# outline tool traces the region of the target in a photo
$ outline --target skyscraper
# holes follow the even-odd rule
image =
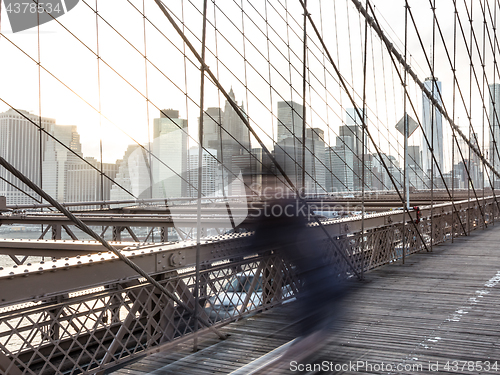
[[[303,125],[304,127],[303,115],[304,105],[291,101],[280,101],[278,104],[277,144],[275,147],[275,155],[278,162],[297,187],[302,187],[302,171],[305,167],[305,172],[304,187],[308,193],[324,193],[327,189],[325,183],[326,170],[324,162],[325,156],[324,131],[318,128],[306,128],[305,155],[303,159]],[[304,158],[305,166],[301,165]]]
[[[296,137],[300,142],[302,138],[303,118],[303,108],[304,108],[301,104],[291,101],[279,101],[278,104],[278,113],[277,117],[278,121],[277,130],[277,141],[279,142],[287,138],[291,138]]]
[[[203,120],[203,147],[218,150],[220,155],[221,143],[221,128],[224,116],[224,113],[221,108],[215,107],[210,107],[204,111]]]
[[[225,180],[220,182],[232,187],[231,180],[237,177],[242,167],[248,170],[251,160],[249,152],[251,151],[250,132],[238,113],[227,99],[223,110],[216,107],[211,107],[204,111],[203,120],[203,147],[217,150],[217,157],[219,161],[223,166],[220,178]],[[238,106],[233,89],[231,88],[228,94],[234,103],[236,103],[240,111],[246,119],[248,118],[245,112],[243,103]],[[241,194],[241,192],[234,192],[228,191],[227,194]]]
[[[434,106],[426,95],[422,92],[423,110],[422,125],[424,133],[429,141],[430,145],[433,149],[436,160],[440,167],[443,168],[443,140],[442,115],[440,111]],[[430,147],[427,144],[423,135],[422,136],[422,167],[424,172],[430,177],[432,173],[430,173],[433,160]],[[428,89],[439,104],[442,104],[440,93],[442,94],[441,83],[436,77],[427,77],[423,85]]]
[[[398,160],[392,155],[388,155],[384,153],[381,153],[382,161],[378,154],[373,154],[373,161],[372,165],[373,169],[377,171],[377,176],[380,181],[379,183],[383,190],[393,190],[395,189],[394,185],[389,176],[392,176],[393,180],[396,184],[398,190],[402,190],[404,181],[403,174],[403,170],[400,168]],[[388,170],[388,172],[383,165],[382,160],[385,164]]]
[[[48,137],[45,133],[40,133],[36,124],[40,124],[47,132],[51,133],[55,125],[55,120],[50,118],[40,117],[23,110],[16,110],[10,109],[0,115],[0,155],[37,185],[42,186],[45,182],[45,176],[42,176],[41,162],[43,158]],[[0,196],[6,196],[7,204],[33,204],[33,200],[23,193],[20,189],[37,198],[39,197],[24,184],[20,183],[17,178],[13,176],[3,168],[0,168],[0,176],[7,181],[0,179]]]
[[[423,170],[422,172],[421,157],[420,146],[416,145],[408,146],[408,180],[411,188],[419,189],[428,188],[430,187],[425,180]]]
[[[142,152],[139,145],[133,144],[135,145],[129,145],[122,159],[117,162],[118,171],[115,180],[116,184],[113,185],[110,193],[110,200],[127,200],[134,199],[134,197],[141,198],[149,198],[151,193],[150,178],[150,169],[146,162],[149,158],[147,154]],[[135,195],[131,196],[127,191]],[[123,189],[116,185],[119,184]]]
[[[489,99],[489,128],[487,131],[489,135],[489,160],[492,165],[497,169],[500,165],[500,153],[499,155],[500,147],[500,84],[497,83],[489,85],[490,98]],[[495,180],[495,188],[498,184],[498,179],[494,174],[492,175]]]
[[[213,149],[204,149],[202,152],[202,190],[202,197],[212,196],[213,197],[219,188],[218,183],[220,179],[219,172],[219,166],[216,160],[212,155],[217,155],[217,151]],[[187,178],[188,182],[187,191],[187,196],[194,198],[198,198],[198,183],[199,161],[199,147],[195,147],[188,150],[188,171]]]
[[[54,125],[53,130],[53,136],[63,144],[61,144],[52,138],[48,138],[46,144],[43,163],[44,183],[44,188],[47,193],[60,202],[68,201],[68,169],[69,165],[74,165],[83,162],[79,158],[65,147],[63,145],[68,147],[82,157],[80,138],[76,126],[72,126]]]
[[[348,148],[343,145],[339,145],[337,141],[337,145],[332,147],[327,147],[325,151],[325,158],[327,167],[332,172],[328,172],[325,181],[328,192],[337,192],[350,191],[354,190],[354,174],[352,168],[354,161],[354,153]]]
[[[68,202],[87,202],[105,200],[109,200],[112,185],[118,171],[118,166],[114,163],[101,163],[92,157],[85,157],[87,163],[80,159],[68,163],[67,170],[67,175],[66,179],[67,191],[65,200]],[[103,177],[102,182],[102,191],[101,188],[101,178],[100,171],[110,178]],[[89,209],[97,207],[95,206],[87,206],[83,207],[79,207],[79,209]]]
[[[154,198],[177,197],[185,196],[187,187],[185,177],[187,170],[187,130],[187,120],[179,118],[179,111],[170,109],[160,111],[160,118],[154,118],[154,138],[152,147],[153,157],[148,156],[145,160],[146,165],[151,164],[150,173],[152,174],[151,181],[153,186],[152,193]]]
[[[292,137],[288,137],[283,139],[276,144],[274,151],[276,160],[296,187],[302,187],[303,159],[303,152],[305,152],[305,176],[304,180],[306,193],[324,193],[327,189],[325,183],[325,178],[326,172],[324,163],[325,157],[324,131],[318,128],[306,128],[306,134],[305,151],[302,145],[301,136],[299,141]]]
[[[250,133],[244,122],[236,111],[226,99],[222,125],[227,132],[223,132],[223,152],[228,155],[240,155],[249,151],[250,151]],[[233,93],[232,87],[228,94],[235,103],[236,103],[234,91]],[[238,107],[247,119],[247,117],[244,111],[244,105]]]
[[[362,189],[363,157],[363,152],[367,153],[368,148],[367,135],[365,131],[364,138],[364,151],[363,148],[363,132],[362,121],[354,108],[348,108],[346,111],[346,119],[345,124],[339,127],[335,150],[336,154],[346,158],[346,164],[344,168],[345,174],[352,175],[352,189],[357,191]],[[365,169],[365,178],[371,171]],[[346,183],[350,181],[351,177],[345,179]],[[358,111],[362,113],[361,109]]]

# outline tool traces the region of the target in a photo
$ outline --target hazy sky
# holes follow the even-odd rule
[[[0,62],[0,98],[12,106],[55,118],[58,124],[78,125],[85,156],[99,156],[99,140],[102,136],[104,161],[112,162],[121,157],[128,144],[148,142],[148,126],[151,133],[153,119],[159,115],[158,109],[175,108],[189,121],[191,135],[195,135],[199,113],[200,87],[199,66],[153,0],[83,0],[69,13],[40,27],[12,34],[4,6],[1,13]],[[243,102],[253,125],[269,147],[276,134],[276,103],[281,100],[302,101],[302,33],[303,11],[298,0],[227,1],[208,2],[207,63],[227,90],[232,87],[239,103]],[[402,154],[402,137],[392,128],[403,115],[403,90],[387,52],[376,35],[369,28],[366,89],[370,130],[385,153]],[[349,0],[308,0],[309,10],[344,78],[354,88],[357,105],[362,104],[364,20]],[[335,144],[335,133],[345,117],[344,108],[353,106],[340,88],[336,74],[325,56],[317,38],[308,23],[309,44],[307,101],[309,105],[307,122],[310,126],[323,128],[326,142]],[[373,1],[383,27],[400,51],[404,49],[404,1]],[[177,1],[166,2],[179,22],[184,21],[186,34],[197,50],[201,50],[202,1]],[[452,106],[452,72],[436,29],[435,74],[443,83],[443,100],[451,116]],[[410,4],[424,44],[429,52],[432,44],[432,13],[427,0],[411,0]],[[430,74],[413,25],[408,21],[408,59],[422,81]],[[453,54],[453,0],[438,0],[436,4],[438,16],[449,50]],[[462,37],[457,35],[457,73],[467,105],[469,105],[469,61]],[[471,99],[474,127],[481,139],[483,118],[479,92],[473,79]],[[224,106],[224,99],[211,83],[206,83],[205,106]],[[473,17],[476,36],[481,49],[483,37],[481,2],[474,1]],[[420,90],[410,81],[409,92],[418,114],[411,117],[421,117],[422,98]],[[449,125],[444,122],[445,150],[445,170],[451,166]],[[493,83],[492,54],[487,40],[485,67],[488,80]],[[463,2],[457,0],[465,35],[469,43],[469,25]],[[462,126],[467,126],[465,111],[457,95],[457,115]],[[474,50],[479,85],[483,85],[481,64]],[[420,144],[418,131],[410,140],[410,144]],[[96,25],[96,3],[100,16]],[[9,108],[0,103],[1,112]],[[147,20],[141,14],[144,6]],[[38,57],[43,68],[38,70]],[[149,62],[145,63],[144,52]]]

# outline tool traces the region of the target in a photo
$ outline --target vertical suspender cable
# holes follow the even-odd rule
[[[98,0],[96,0],[95,10],[96,24],[96,49],[97,73],[98,95],[98,101],[99,123],[99,134],[100,132],[99,141],[99,145],[100,163],[99,167],[100,173],[100,193],[101,201],[104,201],[104,185],[103,162],[103,146],[102,137],[103,133],[102,128],[102,119],[101,112],[102,114],[101,97],[101,91],[100,68],[100,59],[99,36],[99,29]],[[101,208],[105,207],[101,204]]]
[[[432,51],[431,62],[432,66],[431,77],[431,92],[434,98],[435,97],[436,87],[436,79],[434,75],[435,49],[435,22],[436,18],[435,11],[436,8],[434,0],[432,8],[433,14],[432,41]],[[434,227],[433,223],[434,219],[433,212],[434,214],[434,160],[431,160],[431,209],[430,250],[433,251],[434,235]],[[431,128],[431,153],[434,154],[435,144],[434,139],[435,141],[435,125],[437,125],[437,118],[435,115],[435,109],[434,102],[431,102],[430,120]],[[440,154],[443,150],[439,150]],[[439,141],[437,146],[439,147]]]
[[[405,201],[404,204],[409,210],[409,197],[408,164],[408,126],[407,103],[407,98],[408,94],[407,89],[407,74],[406,70],[407,54],[408,32],[408,26],[407,22],[408,12],[408,2],[409,1],[405,0],[405,29],[404,52],[404,56],[405,64],[403,73],[404,75],[403,90],[404,88],[403,108],[404,117],[404,178],[403,185]],[[406,251],[406,209],[403,213],[402,234],[402,260],[403,264],[405,263]]]
[[[496,78],[496,74],[495,74],[497,66],[496,54],[497,48],[496,50],[497,42],[496,44],[497,39],[496,34],[496,20],[497,6],[495,2],[494,6],[494,10],[493,33],[494,37],[493,48],[493,59],[494,63],[493,74],[493,87],[495,87]],[[493,101],[493,125],[490,120],[490,125],[493,129],[493,133],[492,140],[495,145],[495,134],[494,132],[495,126],[498,122],[497,118],[497,112],[495,103],[496,99],[496,95],[491,96],[492,94],[490,88],[489,90],[490,96]],[[493,175],[493,183],[492,190],[494,194],[496,187],[495,180],[496,175]],[[492,220],[494,225],[495,211],[496,207],[493,210],[493,216]],[[494,152],[493,154],[493,168],[494,166]],[[490,150],[492,149],[491,144],[489,146]],[[496,90],[493,92],[496,93]]]
[[[483,59],[482,70],[482,97],[485,98],[485,78],[486,80],[485,71],[486,47],[486,26],[487,26],[485,14],[482,2],[481,1],[481,6],[483,9],[483,32],[482,37],[483,41],[482,50]],[[481,183],[483,192],[483,211],[486,212],[485,191],[485,170],[484,165],[485,164],[481,163],[481,174],[478,170],[478,175],[482,179]],[[486,108],[483,100],[482,123],[482,150],[483,156],[485,153],[485,124]],[[485,228],[484,219],[482,223],[483,228]]]
[[[153,189],[154,183],[153,179],[152,162],[152,157],[151,144],[152,146],[151,138],[150,125],[149,102],[149,94],[148,73],[147,46],[146,23],[146,19],[145,12],[146,14],[145,5],[145,0],[143,0],[143,26],[144,48],[144,63],[145,85],[145,92],[146,100],[145,98],[146,110],[147,129],[148,135],[148,161],[150,193],[148,197],[153,198]],[[154,230],[152,236],[154,237]]]
[[[473,40],[473,30],[472,7],[472,0],[471,1],[471,11],[469,20],[470,26],[470,52],[469,57],[470,61],[469,76],[469,133],[469,140],[471,140],[472,114],[472,86],[473,64],[473,50],[472,46]],[[473,181],[469,181],[468,186],[468,221],[468,225],[469,235],[471,230],[470,197],[470,188]],[[468,151],[468,157],[467,164],[470,175],[470,170],[471,162],[470,164],[471,150],[469,146]]]
[[[102,128],[102,117],[101,94],[101,90],[100,67],[100,57],[99,34],[99,27],[98,0],[96,0],[95,10],[96,24],[96,49],[97,71],[98,97],[98,103],[99,125],[99,134],[100,132],[99,141],[99,145],[100,163],[99,167],[100,179],[100,185],[99,185],[101,201],[104,201],[104,184],[103,161],[103,146],[102,137],[103,133]],[[103,208],[103,205],[100,206]]]
[[[39,109],[38,123],[39,131],[39,179],[40,187],[43,187],[43,132],[44,128],[43,126],[41,112],[42,114],[41,93],[41,64],[40,37],[40,24],[39,19],[40,15],[37,11],[37,33],[38,55],[38,62],[37,66],[38,74],[38,85],[39,99],[38,103]],[[41,225],[42,233],[44,232],[43,224]],[[40,198],[40,202],[43,202],[41,196]],[[44,208],[41,208],[42,213]]]
[[[454,13],[454,38],[453,61],[452,70],[454,78],[453,80],[452,93],[453,98],[452,105],[452,116],[453,122],[455,121],[456,101],[456,96],[455,98],[456,90],[456,59],[457,39],[456,35],[457,19],[457,12],[455,8]],[[455,176],[455,168],[454,164],[455,150],[455,134],[453,131],[451,135],[452,147],[452,168],[451,173],[452,181],[452,196],[451,198],[454,202]],[[452,243],[454,242],[455,230],[455,213],[452,213],[452,220],[451,239]],[[458,218],[460,221],[460,212],[457,212]]]
[[[247,110],[246,108],[246,113],[250,113],[249,106],[249,101],[250,103],[249,94],[248,83],[248,70],[247,53],[245,33],[245,12],[243,8],[243,2],[245,1],[241,0],[241,28],[243,53],[244,65],[244,79],[245,95]],[[243,139],[247,139],[248,135],[248,158],[244,158],[248,160],[248,169],[252,175],[252,167],[251,163],[252,157],[252,153],[250,132],[246,128],[243,133],[245,133]],[[232,215],[230,215],[232,222],[233,229],[235,228],[235,224],[234,219]],[[246,103],[242,103],[242,107]],[[250,186],[252,182],[250,179]],[[229,207],[227,211],[230,211]],[[250,188],[248,189],[250,192]]]
[[[235,111],[238,116],[259,144],[263,151],[286,181],[293,192],[294,191],[300,197],[299,191],[274,156],[268,149],[263,142],[260,137],[255,131],[242,111],[221,84],[210,68],[203,64],[205,71],[213,82],[224,96],[228,102]],[[155,0],[155,2],[173,27],[189,48],[192,53],[201,64],[203,62],[202,58],[179,27],[161,0]],[[325,228],[319,219],[315,216],[313,216],[314,220],[321,229],[333,246],[334,250],[347,262],[354,274],[358,277],[360,277],[359,273],[347,255],[345,250],[342,250]],[[316,34],[318,35],[318,32],[315,26],[311,21],[310,15],[308,15],[309,20],[312,24]],[[329,60],[333,62],[329,54]],[[344,89],[346,87],[344,81]]]
[[[198,319],[200,307],[199,305],[200,291],[200,274],[201,230],[201,209],[202,187],[203,151],[203,123],[205,83],[205,54],[207,11],[207,0],[204,0],[203,7],[203,20],[201,54],[200,79],[200,116],[198,130],[199,143],[198,162],[197,211],[196,256],[196,279],[194,291],[195,301],[194,313],[195,327],[193,351],[198,351]]]
[[[322,47],[325,51],[332,66],[333,67],[342,86],[351,103],[354,107],[356,114],[362,121],[362,125],[365,129],[367,135],[374,147],[384,169],[387,173],[390,180],[400,200],[404,206],[404,210],[408,211],[408,215],[410,215],[408,209],[405,205],[403,196],[398,188],[397,184],[388,167],[378,146],[370,132],[367,128],[364,118],[355,104],[354,98],[350,93],[343,77],[333,59],[310,14],[308,16],[309,21],[316,35],[320,41]],[[424,248],[428,251],[428,248],[416,224],[413,220],[411,221]],[[305,7],[303,0],[299,0],[302,6]],[[367,1],[368,6],[371,7],[369,1]]]
[[[365,143],[365,125],[362,128],[362,169],[361,173],[362,177],[361,189],[362,199],[362,210],[361,233],[361,257],[362,261],[361,272],[361,278],[363,278],[364,272],[365,246],[365,240],[364,242],[365,234],[364,230],[365,210],[365,170],[366,172],[365,163],[366,163],[365,156],[366,152],[365,149],[367,145]],[[362,108],[363,123],[366,124],[367,120],[366,90],[367,70],[367,52],[368,30],[368,24],[365,18],[364,43],[364,50],[363,73],[363,110]]]
[[[148,72],[147,47],[146,22],[146,18],[145,13],[146,13],[145,4],[145,0],[143,0],[143,25],[144,47],[144,57],[145,71],[144,69],[145,77],[145,90],[146,98],[145,102],[146,106],[146,115],[148,138],[148,161],[150,193],[150,198],[153,199],[153,191],[154,183],[153,179],[152,162],[151,139],[150,124],[149,101],[149,95]],[[151,230],[152,241],[154,242],[154,227]],[[168,238],[168,232],[167,235]]]
[[[301,185],[302,193],[305,197],[306,190],[305,181],[306,159],[305,155],[306,149],[306,91],[307,55],[307,8],[308,7],[304,8],[303,21],[303,80],[302,103],[303,107],[302,114],[302,150],[301,154],[302,158]],[[307,4],[307,0],[303,1]]]

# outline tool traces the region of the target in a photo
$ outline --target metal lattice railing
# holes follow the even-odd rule
[[[7,371],[14,373],[14,366],[25,374],[68,373],[73,374],[95,372],[149,349],[191,333],[195,330],[196,321],[192,315],[165,295],[139,279],[127,283],[108,285],[88,291],[63,295],[25,307],[3,312],[0,316],[0,346],[3,352],[7,353],[12,365]],[[276,254],[213,265],[204,269],[200,274],[200,316],[213,324],[225,320],[238,318],[255,311],[271,307],[293,297],[296,285],[287,268]],[[195,269],[186,269],[156,276],[158,281],[193,310],[195,305],[194,289],[195,281]]]

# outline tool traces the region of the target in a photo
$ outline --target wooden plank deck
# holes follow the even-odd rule
[[[366,281],[350,281],[350,295],[343,301],[344,311],[338,328],[330,332],[322,348],[300,363],[315,365],[317,371],[303,372],[287,363],[284,369],[275,373],[407,374],[442,373],[465,374],[500,374],[500,227],[496,225],[485,230],[477,231],[466,237],[434,247],[433,253],[420,253],[408,257],[405,264],[397,263],[384,266],[366,274]],[[295,338],[295,329],[289,318],[295,307],[294,302],[225,326],[221,330],[231,336],[222,342],[211,334],[200,337],[200,351],[192,353],[192,341],[188,341],[166,351],[156,353],[113,372],[114,375],[173,374],[229,374]],[[356,368],[348,365],[359,364]]]

